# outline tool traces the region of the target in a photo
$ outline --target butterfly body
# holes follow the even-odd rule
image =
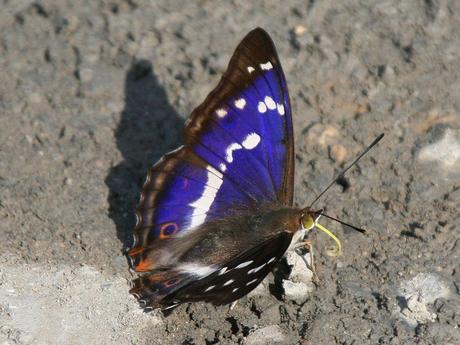
[[[199,262],[207,265],[211,265],[217,262],[229,260],[242,252],[249,250],[262,242],[267,240],[283,232],[293,233],[299,229],[299,225],[301,211],[294,208],[280,208],[272,209],[279,205],[269,205],[270,209],[258,209],[242,211],[236,216],[232,216],[207,223],[189,235],[178,238],[179,241],[186,237],[192,237],[201,236],[200,240],[194,243],[181,259],[181,261],[190,262]]]
[[[149,170],[137,209],[137,222],[134,231],[134,244],[128,253],[133,269],[141,274],[133,283],[132,293],[151,308],[168,308],[184,302],[205,301],[220,304],[229,303],[243,296],[256,287],[273,268],[288,248],[295,233],[301,228],[305,217],[312,217],[308,210],[293,207],[294,145],[289,98],[285,78],[273,42],[264,30],[257,28],[249,33],[237,47],[227,69],[218,85],[192,113],[184,128],[184,146],[166,155]]]

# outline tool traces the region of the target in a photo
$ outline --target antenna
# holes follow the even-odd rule
[[[366,233],[367,232],[365,229],[361,228],[359,228],[343,221],[333,217],[325,214],[320,211],[316,212],[312,212],[312,213],[320,215],[344,225],[349,227],[357,231],[362,233]]]
[[[357,157],[354,161],[339,174],[336,177],[322,192],[318,195],[310,205],[310,209],[318,200],[324,194],[331,188],[333,184],[343,177],[346,172],[353,166],[371,149],[384,137],[384,133],[382,133]],[[335,220],[343,224],[340,220],[334,219]],[[353,228],[355,228],[354,227],[348,224],[344,224],[349,226]],[[323,214],[325,216],[332,219],[332,217],[329,217]]]

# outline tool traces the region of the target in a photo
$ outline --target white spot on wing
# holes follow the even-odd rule
[[[269,60],[268,62],[264,64],[260,64],[261,69],[264,70],[270,70],[274,67],[273,66]]]
[[[233,153],[234,151],[242,149],[244,147],[245,149],[250,150],[254,149],[259,143],[261,139],[259,135],[255,133],[251,133],[246,136],[242,143],[243,147],[239,143],[231,143],[227,148],[225,152],[226,156],[225,155],[225,159],[228,163],[232,163],[234,158],[233,157]],[[222,162],[220,166],[223,172],[227,168],[223,169],[222,168]]]
[[[242,110],[242,108],[243,110],[246,104],[246,100],[243,98],[239,98],[241,99],[236,100],[234,103],[236,107]]]
[[[226,150],[226,161],[229,163],[233,162],[233,151],[237,150],[242,148],[243,147],[239,144],[237,143],[233,143],[229,145]]]
[[[267,264],[269,264],[275,260],[276,258],[277,257],[272,257],[271,259],[267,261]]]
[[[231,279],[227,281],[222,285],[225,286],[226,286],[231,284],[235,281],[232,279]]]
[[[234,293],[238,290],[239,290],[238,286],[236,289],[235,287],[232,291],[232,293]]]
[[[250,133],[244,140],[242,143],[243,147],[246,149],[250,150],[255,148],[259,143],[261,139],[259,135],[255,133]]]
[[[261,113],[265,113],[267,111],[267,107],[264,102],[259,102],[258,105],[258,111]]]
[[[208,174],[207,185],[211,186],[217,189],[221,187],[223,174],[211,166],[207,166]]]
[[[276,108],[276,104],[273,99],[269,96],[266,96],[264,99],[264,101],[266,105],[269,108],[267,109],[274,110]]]
[[[249,73],[253,73],[251,72],[255,71],[255,68],[251,66],[248,66],[247,69]]]
[[[248,274],[256,273],[257,272],[263,268],[266,264],[265,263],[261,265],[248,271]]]
[[[250,281],[251,282],[246,283],[246,286],[248,286],[256,282],[258,279],[257,278]]]
[[[177,267],[180,272],[186,273],[201,277],[204,277],[214,272],[217,269],[213,266],[203,265],[196,263],[186,263],[182,264]]]
[[[219,169],[220,168],[222,172],[225,172],[227,167],[226,166],[224,163],[220,163],[219,165]]]
[[[207,292],[215,288],[215,285],[211,285],[213,286],[210,286],[203,291],[206,292]]]
[[[208,179],[208,184],[203,187],[204,188],[202,194],[198,199],[188,205],[195,208],[194,212],[191,214],[190,218],[196,221],[197,217],[205,217],[207,212],[214,201],[217,193],[220,186],[214,181]],[[194,226],[199,225],[198,223]],[[222,181],[221,179],[217,181]]]
[[[218,275],[222,275],[227,271],[227,267],[222,268],[219,272]]]
[[[277,108],[278,112],[280,115],[284,115],[285,114],[285,110],[284,105],[280,104],[277,104]]]
[[[216,110],[216,114],[221,118],[225,117],[227,115],[227,111],[224,109],[221,108]]]
[[[171,305],[161,310],[167,310],[173,308],[179,304],[180,303],[175,303]],[[143,308],[145,309],[150,308],[148,309],[153,310],[153,307],[145,307],[147,308]]]
[[[248,261],[242,263],[235,267],[235,269],[243,268],[249,265],[254,261],[252,260]]]
[[[192,222],[191,220],[190,229],[200,225],[205,221],[207,214],[221,186],[223,182],[222,177],[224,175],[211,166],[207,166],[207,179],[206,184],[202,193],[202,196],[188,206],[195,207],[191,216]]]
[[[220,179],[222,179],[223,175],[222,173],[221,173],[213,167],[209,165],[206,167],[206,171],[207,170],[215,175]]]

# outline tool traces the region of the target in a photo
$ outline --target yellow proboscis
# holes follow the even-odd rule
[[[329,230],[317,222],[318,218],[315,220],[312,216],[308,215],[305,219],[302,219],[302,225],[304,230],[309,230],[313,228],[314,227],[316,227],[325,233],[335,241],[336,245],[336,246],[331,247],[327,250],[327,254],[330,256],[337,256],[341,255],[342,249],[341,243],[339,239]]]
[[[321,230],[325,233],[335,241],[337,245],[327,250],[327,254],[330,256],[337,256],[341,255],[342,249],[341,243],[339,239],[329,230],[320,224],[316,222],[315,227],[316,227]]]

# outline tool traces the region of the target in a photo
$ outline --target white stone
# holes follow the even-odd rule
[[[288,280],[283,280],[282,285],[284,292],[284,298],[288,300],[294,301],[300,304],[306,301],[311,293],[311,289],[306,283],[300,282],[295,282]]]
[[[314,285],[312,281],[313,273],[308,268],[306,262],[311,263],[311,258],[309,253],[302,256],[293,251],[288,251],[286,254],[286,259],[288,264],[291,268],[290,274],[287,280],[283,280],[284,297],[288,300],[292,300],[298,303],[302,303],[306,301],[314,288]]]
[[[296,282],[302,282],[307,284],[311,286],[311,291],[314,287],[312,281],[313,275],[312,271],[308,268],[306,263],[311,264],[311,257],[309,252],[303,255],[299,255],[294,251],[288,251],[286,254],[286,260],[288,264],[291,268],[291,272],[289,276],[289,280]]]
[[[418,159],[422,161],[426,161],[428,162],[433,161],[441,163],[441,167],[447,170],[453,169],[460,159],[460,141],[456,137],[453,130],[447,129],[445,133],[443,138],[437,142],[426,146],[419,152]]]
[[[402,307],[399,303],[396,311],[397,315],[408,323],[410,326],[415,327],[420,324],[436,320],[437,315],[429,310],[428,305],[432,303],[439,298],[447,298],[450,294],[450,290],[442,280],[437,275],[429,273],[421,273],[409,280],[402,281],[399,288],[399,292],[405,303]]]
[[[265,327],[257,329],[252,332],[247,336],[245,340],[245,344],[250,345],[257,345],[274,344],[278,343],[283,344],[287,343],[287,338],[280,326],[276,325],[270,325]]]
[[[77,262],[74,266],[60,264],[56,265],[42,264],[25,264],[10,254],[2,256],[0,280],[0,304],[2,308],[0,319],[0,344],[44,344],[48,345],[67,344],[77,345],[98,344],[117,344],[122,345],[143,343],[145,339],[144,331],[146,322],[153,329],[164,329],[164,318],[159,310],[148,314],[143,311],[134,297],[127,292],[127,282],[125,274],[107,271],[85,265],[80,267]],[[11,334],[11,342],[7,339]]]

